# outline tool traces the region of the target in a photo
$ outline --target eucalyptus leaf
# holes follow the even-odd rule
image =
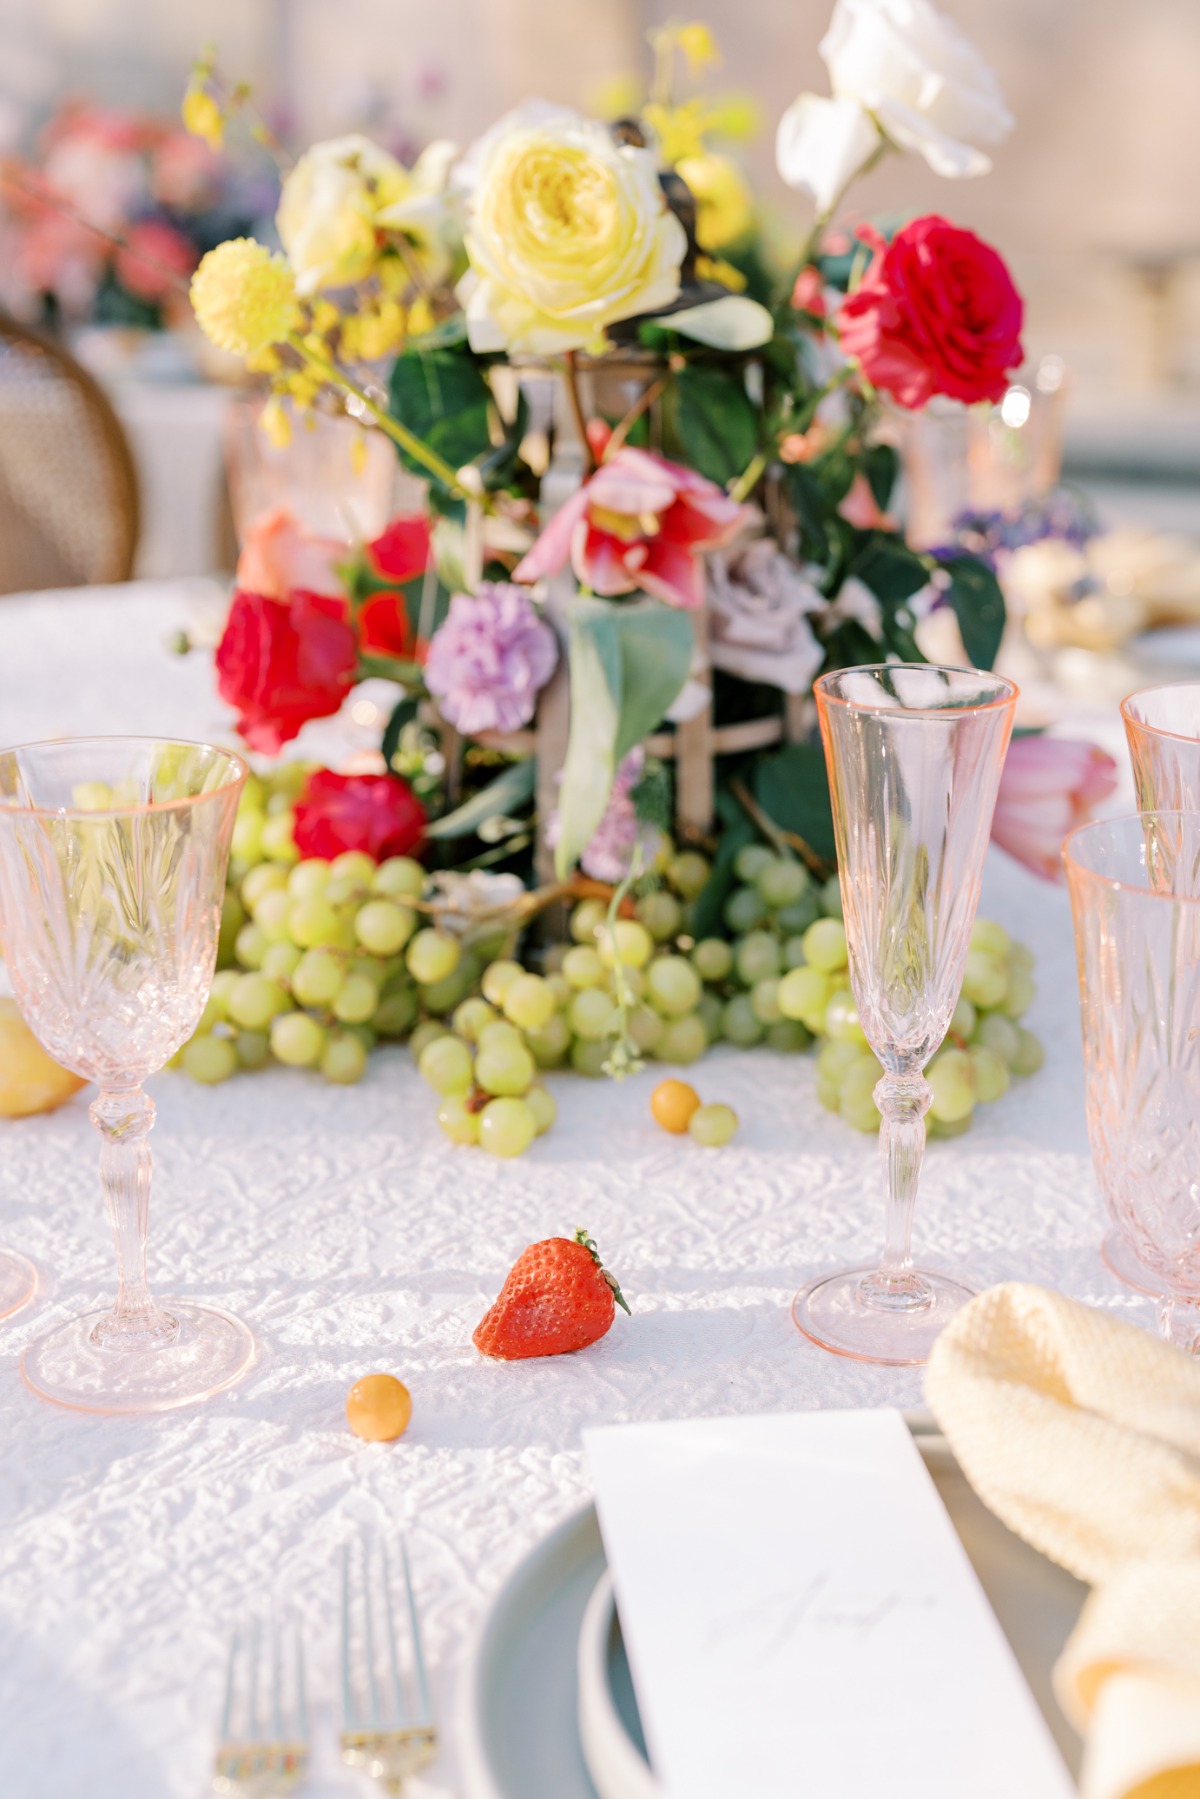
[[[690,363],[675,373],[662,397],[666,452],[722,486],[742,475],[757,450],[758,415],[741,382],[726,369]]]
[[[761,759],[756,770],[754,785],[755,798],[763,810],[780,829],[801,837],[818,856],[832,863],[836,854],[827,772],[823,750],[819,744],[795,743],[786,745],[779,753]]]
[[[511,817],[531,800],[536,786],[536,764],[533,757],[508,765],[484,788],[455,810],[430,823],[426,828],[426,836],[440,840],[464,837],[475,833],[484,822],[495,816]]]
[[[389,412],[455,469],[491,451],[489,426],[490,389],[469,349],[464,345],[457,347],[426,347],[417,342],[395,359],[389,385]],[[426,469],[400,449],[400,460],[417,474],[427,475]]]
[[[966,554],[942,561],[941,566],[950,578],[948,598],[957,620],[965,651],[973,667],[990,670],[998,653],[1006,622],[1006,608],[1003,592],[993,570],[978,558]]]

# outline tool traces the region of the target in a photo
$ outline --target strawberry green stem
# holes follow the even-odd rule
[[[631,1311],[614,1276],[602,1266],[597,1246],[584,1227],[577,1227],[574,1234],[574,1241],[586,1248],[593,1258],[603,1278],[610,1288],[617,1304],[631,1316]]]

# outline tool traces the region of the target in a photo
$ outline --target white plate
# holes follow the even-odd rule
[[[596,1590],[607,1578],[602,1540],[592,1505],[567,1519],[518,1566],[497,1597],[468,1661],[459,1725],[468,1799],[656,1799],[658,1789],[647,1764],[611,1594]],[[1054,1701],[1049,1673],[1081,1609],[1087,1589],[1011,1534],[976,1498],[943,1439],[930,1431],[929,1415],[913,1414],[908,1418],[931,1474],[1069,1768],[1077,1774],[1081,1744]]]

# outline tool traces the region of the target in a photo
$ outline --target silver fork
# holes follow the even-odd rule
[[[290,1792],[306,1774],[309,1758],[307,1709],[302,1641],[297,1627],[282,1627],[275,1619],[266,1627],[256,1618],[233,1634],[230,1645],[224,1705],[212,1787],[217,1793],[243,1795],[247,1799],[268,1799]]]
[[[373,1547],[364,1531],[355,1555],[347,1544],[342,1553],[342,1657],[343,1729],[340,1742],[344,1762],[365,1772],[390,1794],[400,1794],[407,1778],[434,1758],[437,1742],[406,1546],[401,1538],[399,1552],[404,1581],[412,1677],[406,1681],[398,1648],[389,1554],[382,1538]]]

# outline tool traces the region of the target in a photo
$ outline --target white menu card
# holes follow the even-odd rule
[[[847,1411],[638,1424],[585,1431],[601,1526],[652,1764],[669,1799],[1049,1799],[1068,1799],[1075,1789],[902,1418],[895,1411]]]

